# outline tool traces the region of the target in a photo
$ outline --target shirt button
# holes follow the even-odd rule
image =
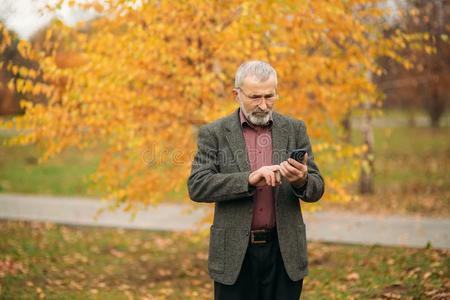
[[[249,213],[252,213],[253,211],[253,209],[249,209]]]

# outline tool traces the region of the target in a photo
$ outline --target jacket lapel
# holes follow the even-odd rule
[[[234,158],[236,161],[239,168],[241,172],[250,171],[250,165],[248,159],[247,150],[242,130],[240,126],[239,114],[239,110],[236,110],[233,114],[228,117],[228,121],[226,124],[226,130],[225,135]]]
[[[283,118],[277,113],[273,112],[272,140],[272,165],[279,164],[288,158],[288,148],[287,150],[289,138],[287,125],[287,121]],[[278,195],[280,186],[274,187],[274,197],[275,201],[278,201]]]
[[[289,138],[288,133],[287,123],[285,119],[281,117],[278,113],[274,112],[273,113],[272,139],[272,164],[279,164],[283,161],[287,159],[288,153],[287,154],[288,138]]]

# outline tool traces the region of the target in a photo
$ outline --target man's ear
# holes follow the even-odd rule
[[[236,99],[234,100],[239,100],[237,99],[238,93],[238,89],[234,88],[232,91],[233,97]]]

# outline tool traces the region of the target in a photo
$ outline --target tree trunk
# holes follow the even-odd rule
[[[345,115],[341,122],[344,130],[343,142],[349,144],[351,143],[351,111],[349,110]]]
[[[429,98],[425,100],[425,103],[426,109],[430,118],[430,122],[432,127],[437,129],[440,125],[440,120],[445,111],[445,101],[442,96],[441,98],[440,96],[438,90],[437,92],[437,87],[435,87]]]
[[[372,124],[372,117],[370,114],[370,103],[369,108],[363,120],[363,124],[362,128],[364,144],[367,146],[367,151],[364,155],[364,161],[361,169],[359,186],[359,190],[360,194],[373,194],[374,192],[374,138]]]

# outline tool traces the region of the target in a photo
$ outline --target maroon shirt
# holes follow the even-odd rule
[[[267,126],[255,126],[248,121],[240,109],[239,110],[240,120],[244,137],[251,169],[252,172],[263,166],[272,165],[272,127],[273,119],[271,118]],[[253,196],[253,210],[252,229],[273,228],[276,222],[275,217],[275,213],[273,193],[273,188],[269,186],[265,186],[263,187],[257,187],[254,195]]]

